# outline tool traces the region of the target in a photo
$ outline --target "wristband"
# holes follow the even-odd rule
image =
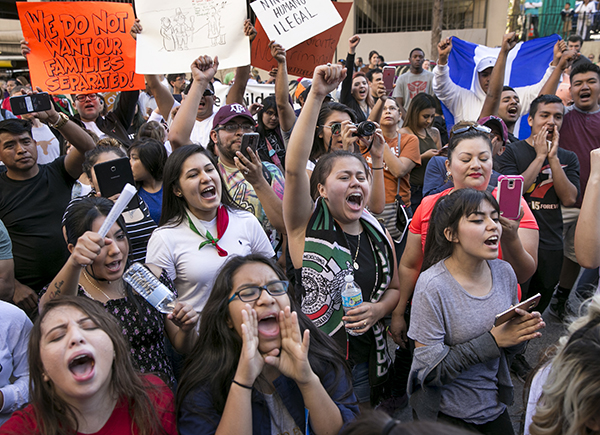
[[[62,112],[58,112],[59,118],[57,122],[53,124],[52,123],[48,123],[49,126],[54,128],[58,130],[62,127],[69,121],[69,117],[65,114]]]
[[[252,386],[248,386],[244,384],[237,382],[235,379],[231,382],[243,388],[250,390],[254,389],[253,388]]]

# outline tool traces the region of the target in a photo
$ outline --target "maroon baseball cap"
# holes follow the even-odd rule
[[[237,103],[233,103],[235,104],[225,105],[220,108],[213,119],[213,129],[220,125],[224,125],[231,120],[237,117],[244,117],[251,121],[252,125],[255,125],[256,123],[250,112],[242,105]]]
[[[496,116],[490,116],[479,119],[478,123],[481,125],[484,125],[500,133],[501,131],[501,136],[505,145],[508,140],[508,130],[506,125],[502,119]]]

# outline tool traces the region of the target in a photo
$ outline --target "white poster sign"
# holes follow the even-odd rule
[[[219,56],[219,69],[236,67],[250,64],[250,47],[248,37],[244,36],[243,23],[246,17],[246,0],[138,0],[135,5],[137,14],[143,27],[143,32],[137,36],[136,61],[136,72],[140,74],[153,74],[189,72],[191,63],[200,55]]]
[[[275,94],[275,84],[252,84],[248,83],[244,96],[244,105],[247,107],[254,103],[262,103],[262,100],[267,97]],[[215,82],[214,84],[216,100],[215,101],[215,113],[221,106],[225,105],[226,97],[229,91],[230,86]]]
[[[330,0],[257,0],[250,4],[269,38],[280,44],[287,50],[334,26],[343,20]]]

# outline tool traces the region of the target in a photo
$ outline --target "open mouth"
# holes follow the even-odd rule
[[[122,261],[120,260],[116,260],[106,265],[106,268],[111,272],[117,272],[121,269]]]
[[[360,210],[361,207],[363,202],[363,197],[361,193],[351,193],[346,199],[347,204],[349,205],[351,209],[356,210]]]
[[[512,106],[507,109],[507,113],[512,116],[516,116],[518,113],[518,107],[516,106]]]
[[[553,126],[549,126],[547,132],[546,140],[547,140],[551,141],[553,138],[554,128]]]
[[[486,245],[492,247],[497,247],[498,245],[499,237],[496,235],[494,235],[487,239],[485,242]]]
[[[269,337],[277,336],[280,332],[278,319],[275,314],[269,314],[258,321],[257,327],[259,334]]]
[[[76,380],[87,380],[92,376],[95,364],[95,360],[91,355],[87,354],[81,354],[72,359],[69,363],[68,367],[71,372],[75,377]]]
[[[201,191],[201,197],[205,198],[206,199],[212,199],[216,194],[216,190],[214,186],[210,186]]]
[[[587,91],[581,91],[579,95],[580,99],[587,99],[591,97],[591,92]]]

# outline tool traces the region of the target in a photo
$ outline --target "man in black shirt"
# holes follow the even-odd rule
[[[0,121],[0,157],[7,170],[0,174],[0,218],[4,223],[12,240],[15,271],[15,290],[13,300],[19,307],[30,313],[37,309],[37,296],[40,290],[51,281],[63,265],[69,254],[62,234],[61,221],[65,209],[71,198],[72,183],[81,175],[85,152],[94,147],[93,140],[80,126],[73,122],[65,115],[51,108],[51,110],[34,114],[38,119],[59,131],[75,148],[66,156],[60,157],[48,165],[38,165],[36,142],[32,137],[30,121],[13,119]]]
[[[529,282],[522,286],[524,299],[539,293],[543,294],[538,309],[542,313],[547,306],[560,277],[563,253],[562,223],[561,205],[572,206],[577,199],[579,187],[579,163],[575,153],[559,148],[559,130],[562,124],[564,109],[561,99],[554,95],[542,95],[532,102],[528,120],[532,130],[530,137],[525,140],[509,144],[497,161],[499,171],[505,175],[522,175],[524,179],[524,195],[537,221],[539,228],[538,268]]]

